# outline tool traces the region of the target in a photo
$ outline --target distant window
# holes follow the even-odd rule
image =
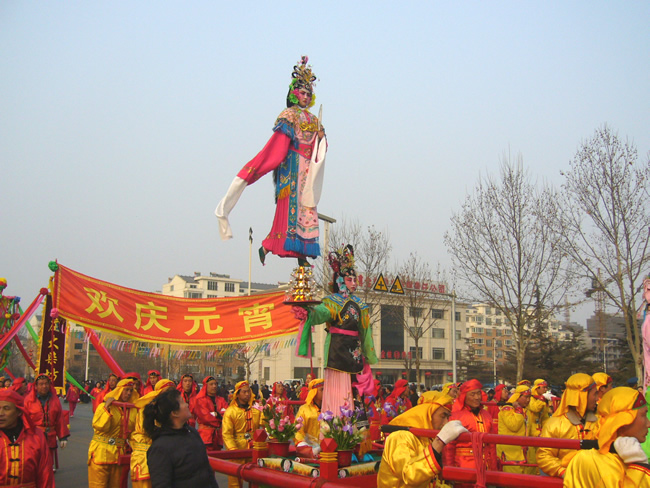
[[[444,310],[438,309],[431,309],[431,315],[432,319],[444,319]]]
[[[217,291],[218,289],[218,281],[208,281],[207,286],[208,290]]]
[[[432,351],[432,359],[435,360],[444,360],[445,358],[445,349],[443,348],[433,348]]]
[[[264,367],[264,380],[266,381],[270,380],[270,367]]]
[[[432,331],[432,337],[438,339],[444,339],[445,337],[445,329],[441,328],[433,328]]]
[[[207,298],[218,298],[218,295],[209,295],[211,294],[207,295]]]
[[[189,292],[185,295],[187,295],[187,298],[191,298],[194,299],[198,298],[202,298],[202,293],[198,292]]]
[[[487,339],[486,342],[486,346],[489,347],[493,347],[493,341],[491,339]]]
[[[493,351],[490,349],[486,351],[486,354],[488,358],[492,358],[493,356]]]
[[[487,336],[491,336],[492,334],[492,329],[487,329],[486,327],[485,331],[485,335]]]
[[[496,340],[496,347],[501,348],[503,346],[503,342],[500,340]]]
[[[410,307],[409,309],[409,313],[410,317],[417,318],[421,318],[423,313],[423,309],[419,307]]]
[[[511,340],[506,340],[505,343],[506,346],[509,347],[513,345],[513,341]]]
[[[195,284],[191,284],[190,283],[189,288],[194,289],[198,288],[197,287],[197,285]]]
[[[485,351],[482,349],[476,349],[474,352],[476,356],[483,356],[485,355]]]
[[[74,349],[77,350],[82,350],[83,348],[83,343],[75,343],[74,345]]]
[[[423,352],[422,347],[418,347],[417,350],[418,358],[421,359],[423,358]],[[410,347],[409,350],[410,353],[412,358],[415,358],[416,350],[415,352],[415,347]]]
[[[491,314],[491,309],[490,307],[486,307],[485,312],[485,314]]]
[[[461,321],[461,312],[455,312],[455,321]]]
[[[485,324],[488,325],[492,325],[492,319],[490,317],[486,317],[486,319]]]
[[[484,339],[482,338],[474,338],[473,341],[473,343],[479,345],[483,345],[484,343]]]
[[[461,351],[460,349],[456,349],[456,358],[459,359],[461,358]]]
[[[173,284],[169,286],[171,287],[169,288],[170,292],[173,292],[174,290],[174,286]]]
[[[461,340],[462,338],[462,334],[460,330],[456,330],[456,340]]]
[[[235,292],[235,283],[227,283],[229,282],[225,283],[225,291],[228,292]]]
[[[410,332],[412,337],[418,337],[416,338],[422,337],[422,327],[411,327],[411,332]]]

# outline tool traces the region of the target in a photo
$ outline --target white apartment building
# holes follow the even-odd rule
[[[226,274],[210,273],[207,275],[203,275],[199,272],[195,272],[194,275],[176,275],[172,278],[168,278],[168,282],[162,286],[162,295],[186,298],[210,298],[239,296],[248,295],[248,282],[241,280],[232,278]],[[282,285],[276,284],[265,284],[252,282],[251,285],[251,293],[265,292],[279,288]]]

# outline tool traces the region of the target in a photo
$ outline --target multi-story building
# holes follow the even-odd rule
[[[615,368],[622,356],[628,353],[628,347],[626,341],[625,317],[603,313],[595,313],[593,316],[587,319],[587,345],[593,352],[594,359],[602,363],[602,366],[605,372],[609,369]]]
[[[193,276],[183,275],[176,275],[172,278],[169,278],[167,283],[162,286],[162,295],[186,298],[214,298],[221,297],[242,296],[248,294],[248,282],[241,280],[232,278],[226,274],[211,273],[204,275],[196,271]],[[251,294],[273,290],[278,288],[282,284],[264,284],[251,282],[250,290]]]

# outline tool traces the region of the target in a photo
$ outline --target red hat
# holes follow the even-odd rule
[[[31,430],[35,429],[33,421],[24,406],[24,400],[22,396],[15,391],[11,389],[4,389],[0,391],[0,401],[4,401],[12,403],[22,412],[23,423],[26,429]]]
[[[466,395],[471,391],[478,390],[482,390],[483,386],[477,379],[472,379],[463,383],[460,387],[460,393],[453,405],[452,411],[456,412],[464,408],[465,404]]]
[[[404,379],[399,379],[395,384],[393,389],[388,398],[396,398],[400,397],[407,388],[408,386],[408,381]]]

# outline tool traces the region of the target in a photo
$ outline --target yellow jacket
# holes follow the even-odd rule
[[[528,421],[527,434],[525,435],[536,437],[540,436],[544,425],[549,418],[549,409],[547,401],[532,396],[529,404],[527,408],[527,417]]]
[[[596,428],[597,417],[592,413],[588,413],[586,422],[583,429],[577,414],[572,410],[563,415],[558,417],[550,417],[543,427],[541,437],[545,437],[563,439],[596,439]],[[579,451],[570,449],[562,449],[541,447],[537,449],[537,463],[540,469],[549,476],[562,477],[565,472],[570,460]]]
[[[136,418],[134,431],[131,433],[129,442],[133,450],[131,456],[131,460],[130,467],[132,480],[148,480],[150,477],[146,455],[148,450],[152,443],[152,439],[145,433],[143,425],[144,413],[144,407],[138,410]]]
[[[498,434],[503,435],[507,435],[526,436],[526,415],[524,410],[520,408],[517,409],[510,405],[506,405],[501,408],[499,413],[498,430]],[[521,446],[509,445],[503,445],[499,444],[497,447],[497,455],[502,460],[504,456],[506,461],[524,461],[525,459],[523,448]],[[503,470],[507,472],[523,473],[523,467],[507,466]]]
[[[320,423],[317,416],[320,414],[320,409],[315,404],[304,404],[299,409],[296,418],[301,417],[303,420],[303,425],[302,429],[296,432],[295,439],[296,446],[300,442],[304,441],[311,445],[315,443],[318,445],[320,433]]]
[[[94,431],[94,435],[91,441],[88,454],[88,465],[91,461],[95,464],[117,464],[119,455],[125,453],[125,443],[123,433],[123,412],[121,408],[111,405],[107,408],[103,402],[98,407],[93,417],[92,424]],[[128,422],[128,430],[132,431],[134,427],[137,413],[135,408],[126,409],[129,417]]]
[[[420,438],[407,431],[396,431],[387,437],[377,478],[377,488],[428,488],[436,486],[447,486],[443,484],[437,484],[436,476],[441,472],[442,468],[435,457],[429,438]]]
[[[252,441],[254,432],[260,427],[261,412],[255,408],[251,407],[247,410],[242,408],[237,405],[230,405],[226,410],[223,417],[222,426],[222,434],[224,445],[226,450],[247,449],[249,446],[249,441]]]
[[[618,455],[610,452],[601,455],[595,448],[578,452],[569,463],[564,479],[564,488],[581,488],[585,487],[596,488],[615,488],[650,487],[650,470],[645,466],[634,464],[626,465]]]

